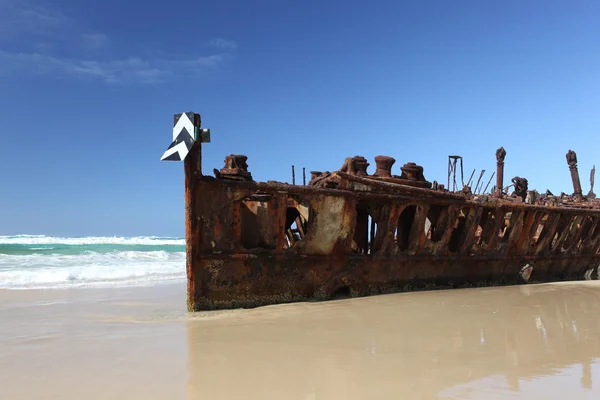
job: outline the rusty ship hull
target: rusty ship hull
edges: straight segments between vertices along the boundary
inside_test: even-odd
[[[292,185],[276,182],[255,182],[248,171],[245,156],[228,155],[224,169],[214,171],[214,177],[202,174],[200,143],[196,142],[185,160],[186,241],[188,293],[188,310],[193,311],[252,307],[287,302],[330,299],[338,295],[361,296],[410,290],[524,283],[530,280],[547,282],[588,278],[600,263],[600,209],[596,201],[588,201],[575,190],[575,195],[563,201],[554,197],[526,198],[522,186],[518,195],[508,196],[502,192],[504,154],[497,155],[498,176],[495,192],[488,195],[474,195],[469,192],[453,192],[424,180],[422,167],[410,163],[403,166],[401,177],[390,174],[394,160],[389,157],[376,158],[378,169],[372,176],[366,174],[367,161],[360,157],[348,158],[340,170],[332,173],[314,172],[308,185]],[[524,182],[515,178],[515,190]]]

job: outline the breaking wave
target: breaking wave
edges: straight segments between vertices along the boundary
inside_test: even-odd
[[[96,245],[100,244],[107,245],[185,245],[185,238],[155,237],[157,236],[128,237],[56,237],[41,235],[16,235],[14,236],[0,236],[0,244],[39,245],[49,245],[53,244],[72,245]]]
[[[84,237],[76,238],[35,235],[19,235],[17,236],[0,236],[0,288],[10,289],[54,288],[145,285],[185,279],[185,243],[183,238],[153,237]]]

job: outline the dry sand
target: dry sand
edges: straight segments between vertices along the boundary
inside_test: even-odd
[[[507,399],[593,399],[599,398],[600,365],[600,281],[411,293],[336,301],[270,306],[256,309],[188,314],[185,310],[185,283],[139,288],[80,289],[37,291],[0,291],[0,399],[147,399]]]

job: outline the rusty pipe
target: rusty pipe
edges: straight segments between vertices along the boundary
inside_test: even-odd
[[[504,161],[506,154],[504,147],[500,147],[496,152],[497,163],[496,178],[496,186],[495,197],[502,197],[503,182],[504,172]]]
[[[578,171],[577,166],[577,156],[575,152],[570,149],[566,155],[567,161],[571,175],[572,182],[574,191],[574,196],[581,198],[582,192],[580,180]]]

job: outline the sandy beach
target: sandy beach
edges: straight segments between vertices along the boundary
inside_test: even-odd
[[[600,342],[600,281],[410,293],[316,303],[285,304],[254,309],[188,314],[185,309],[185,283],[126,288],[45,290],[2,290],[0,296],[0,399],[321,399],[346,399],[433,398],[444,399],[565,398],[590,399],[598,397]]]

